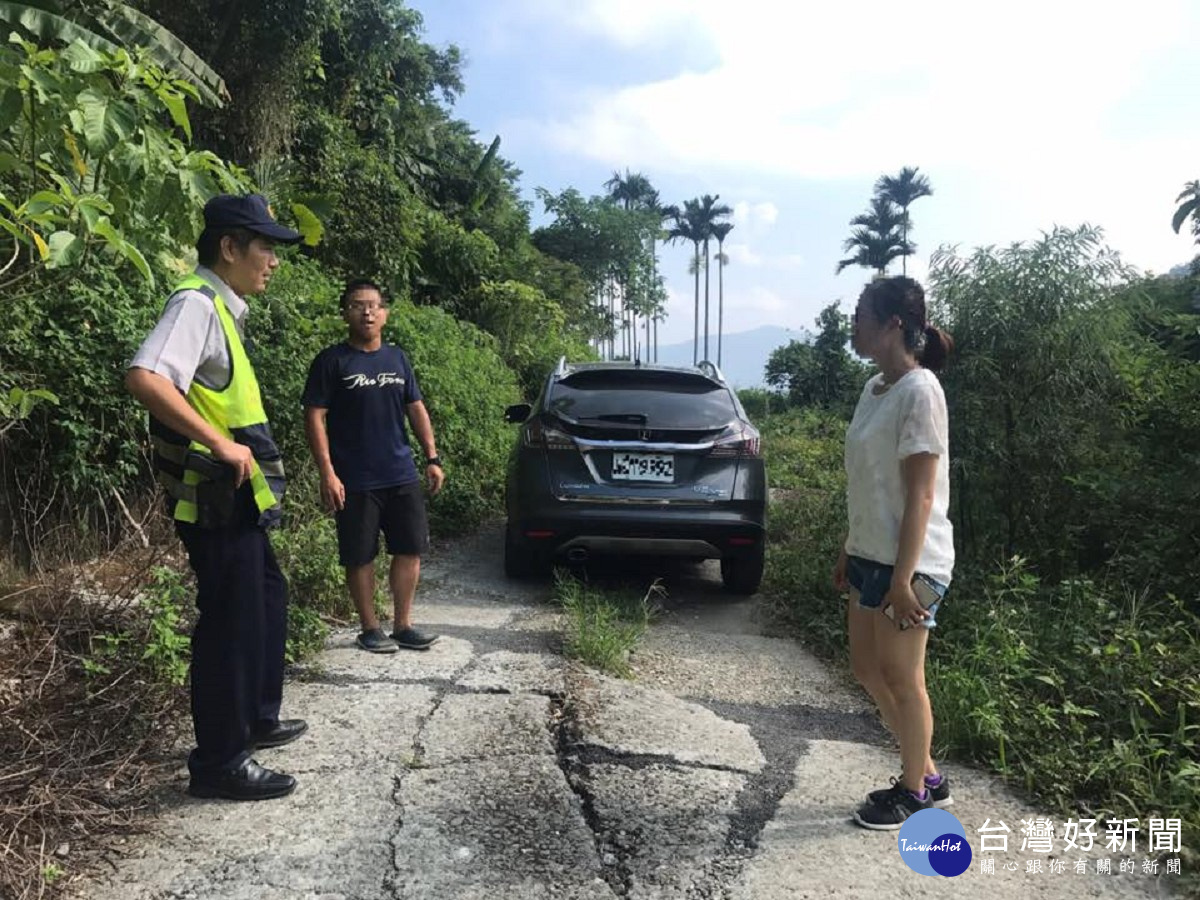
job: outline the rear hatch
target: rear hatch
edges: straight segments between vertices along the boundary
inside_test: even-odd
[[[758,433],[740,419],[731,391],[722,384],[699,373],[645,369],[585,369],[569,374],[552,385],[543,413],[526,424],[527,439],[540,444],[545,455],[552,490],[559,499],[602,502],[710,503],[729,500],[733,496],[742,457],[758,453]]]

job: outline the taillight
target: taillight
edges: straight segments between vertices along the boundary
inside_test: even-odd
[[[754,428],[740,424],[733,424],[717,438],[709,456],[726,458],[747,457],[758,457],[760,453],[760,435]]]
[[[523,432],[523,442],[526,447],[542,448],[548,450],[570,450],[576,448],[569,435],[556,429],[544,426],[540,419],[535,418],[530,420],[525,424]]]

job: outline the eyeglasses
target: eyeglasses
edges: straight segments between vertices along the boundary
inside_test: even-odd
[[[348,312],[360,315],[369,312],[374,312],[387,311],[388,307],[382,304],[365,304],[351,303],[346,308]]]

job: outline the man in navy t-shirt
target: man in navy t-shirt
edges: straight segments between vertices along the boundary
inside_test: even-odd
[[[426,478],[432,495],[440,490],[445,480],[431,425],[414,373],[402,349],[381,341],[389,307],[379,285],[361,279],[348,284],[339,301],[348,327],[348,341],[323,349],[312,363],[302,398],[308,443],[320,471],[322,500],[336,515],[340,564],[345,567],[348,588],[359,614],[362,628],[357,645],[371,652],[391,653],[399,647],[426,651],[437,638],[412,628],[411,612],[420,570],[420,558],[428,547],[428,525],[421,485],[405,426],[406,418],[422,450]],[[394,606],[394,627],[389,639],[380,628],[374,604],[375,588],[374,564],[381,529],[392,557],[389,579]]]

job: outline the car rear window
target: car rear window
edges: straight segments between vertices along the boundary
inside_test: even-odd
[[[552,412],[576,421],[621,417],[629,421],[644,415],[647,426],[663,428],[717,428],[739,417],[731,394],[728,389],[703,376],[678,373],[643,371],[584,370],[565,377],[553,386],[547,406]]]

